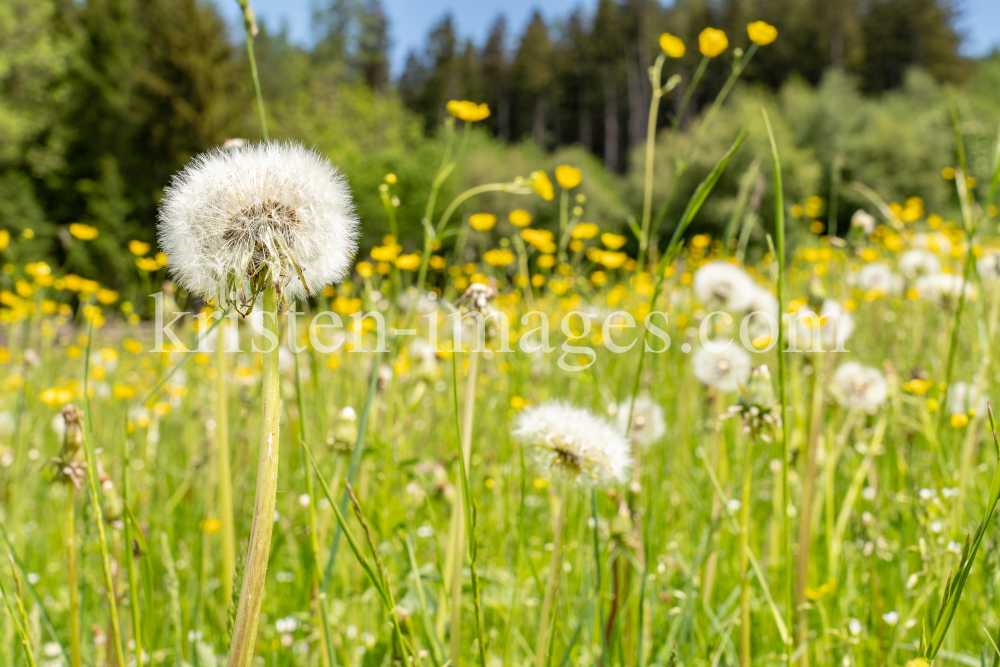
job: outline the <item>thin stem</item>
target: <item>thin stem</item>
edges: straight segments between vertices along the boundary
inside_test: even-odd
[[[562,571],[562,551],[563,529],[568,501],[568,496],[571,480],[567,479],[561,479],[562,487],[553,530],[554,534],[553,553],[551,558],[544,596],[540,612],[539,630],[536,641],[535,658],[535,667],[545,667],[549,644],[550,617],[555,603]]]
[[[274,345],[263,353],[262,386],[262,414],[254,515],[242,586],[227,663],[228,667],[249,667],[253,657],[260,612],[263,600],[275,510],[279,454],[280,389],[277,306],[277,293],[272,283],[263,292],[262,307],[264,332],[273,336]]]
[[[233,576],[236,562],[236,547],[232,489],[231,458],[228,433],[228,399],[227,367],[225,356],[227,327],[223,323],[219,329],[216,341],[215,359],[216,381],[216,409],[215,414],[216,432],[219,517],[221,525],[221,561],[222,565],[221,580],[222,599],[228,602],[232,597]],[[235,330],[232,335],[239,335]]]
[[[656,127],[658,118],[659,106],[663,93],[661,82],[662,69],[666,57],[665,53],[660,53],[651,69],[650,76],[652,91],[647,127],[645,166],[644,196],[641,229],[642,233],[639,241],[640,245],[637,266],[637,275],[643,271],[645,264],[649,241],[649,228],[651,220]]]
[[[750,573],[748,568],[749,540],[749,529],[751,513],[751,489],[753,470],[753,447],[756,433],[752,433],[747,440],[744,477],[740,518],[740,530],[739,571],[741,592],[740,663],[740,667],[750,667],[751,663],[750,585]]]
[[[456,514],[453,523],[455,530],[452,541],[452,550],[453,556],[451,582],[451,620],[449,633],[450,643],[450,655],[454,665],[458,667],[461,656],[461,619],[462,567],[464,562],[465,540],[464,494],[460,484],[456,494],[453,510]],[[461,445],[465,471],[465,475],[469,475],[475,403],[475,395],[478,373],[478,354],[474,349],[470,351],[461,430]]]
[[[75,491],[72,485],[67,485],[66,529],[67,574],[69,589],[69,612],[71,667],[81,667],[82,663],[81,654],[79,595],[76,558],[75,519]]]
[[[126,550],[125,554],[130,595],[132,601],[130,605],[134,645],[134,651],[137,667],[143,667],[144,663],[139,598],[139,579],[133,551],[133,523],[131,519],[130,464],[127,433],[127,428],[123,441],[123,500],[127,515],[124,522],[124,528],[126,544]],[[79,626],[75,631],[79,634]],[[71,598],[74,593],[71,588]]]
[[[568,216],[569,191],[563,187],[560,198],[560,209],[559,226],[560,232],[559,237],[558,258],[560,263],[566,263],[566,247],[569,241]]]
[[[249,0],[238,0],[243,12],[247,51],[255,90],[257,104],[263,139],[265,142],[269,141],[269,137],[264,106],[253,45],[254,39],[257,29],[254,13]]]

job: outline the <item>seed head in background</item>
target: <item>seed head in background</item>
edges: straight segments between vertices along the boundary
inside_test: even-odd
[[[512,436],[523,444],[535,448],[540,464],[562,469],[569,479],[578,477],[604,484],[624,482],[632,463],[629,444],[622,432],[606,420],[584,409],[575,407],[560,401],[551,401],[537,407],[526,409],[518,415]]]
[[[349,268],[357,247],[358,225],[354,204],[346,180],[327,159],[315,151],[294,143],[253,143],[226,149],[214,149],[195,158],[168,186],[159,214],[158,234],[161,246],[170,258],[170,270],[178,284],[204,299],[216,299],[222,308],[231,303],[246,316],[263,289],[273,283],[285,302],[300,299],[342,279]]]

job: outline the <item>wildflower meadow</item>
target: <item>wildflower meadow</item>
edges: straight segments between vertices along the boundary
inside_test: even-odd
[[[899,202],[846,171],[825,194],[785,195],[799,157],[785,155],[768,104],[732,104],[746,69],[787,37],[762,19],[745,25],[747,49],[731,47],[732,34],[709,26],[693,41],[663,32],[648,67],[650,128],[642,148],[639,205],[610,224],[583,191],[590,173],[578,163],[542,164],[457,192],[478,126],[498,111],[480,100],[451,100],[441,112],[442,152],[419,173],[389,174],[363,192],[309,138],[272,140],[254,52],[256,29],[250,3],[241,0],[260,136],[233,138],[194,157],[165,184],[157,203],[156,244],[77,222],[62,230],[68,248],[109,242],[135,266],[145,304],[48,260],[23,260],[34,232],[0,230],[0,595],[0,665],[39,667],[333,667],[782,665],[997,665],[1000,660],[1000,528],[993,516],[1000,494],[1000,449],[990,400],[1000,395],[1000,369],[993,360],[1000,322],[1000,237],[997,232],[1000,137],[993,126],[967,140],[971,110],[949,103],[940,126],[951,157],[926,176],[949,193],[932,206],[916,189]],[[686,140],[665,146],[655,138],[661,103],[676,90],[681,96],[674,129],[720,62],[726,73]],[[720,231],[702,231],[698,216],[719,215],[719,182],[735,184]],[[731,140],[719,146],[718,122],[745,111]],[[692,50],[701,55],[693,76],[675,74],[674,63]],[[421,201],[413,220],[399,201],[403,192]],[[677,186],[690,167],[699,179],[692,188]],[[387,230],[373,246],[362,241],[371,229]],[[418,241],[403,240],[402,228],[420,229]]]

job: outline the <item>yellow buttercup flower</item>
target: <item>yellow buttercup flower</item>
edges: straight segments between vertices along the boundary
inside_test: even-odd
[[[517,209],[510,212],[508,216],[509,221],[515,226],[521,228],[527,227],[531,223],[533,218],[530,213],[522,209]]]
[[[486,252],[483,257],[484,261],[494,267],[503,267],[515,261],[515,256],[509,249],[503,248],[505,249],[493,249]]]
[[[581,170],[568,165],[561,165],[556,168],[555,173],[556,179],[560,186],[568,190],[573,188],[580,184],[582,177]]]
[[[102,288],[97,291],[96,296],[97,300],[101,303],[107,305],[113,304],[118,298],[118,293],[113,290]]]
[[[777,29],[773,26],[763,21],[755,21],[747,25],[747,29],[749,37],[752,41],[761,46],[767,45],[773,42],[777,36]]]
[[[538,257],[538,266],[542,268],[549,269],[553,268],[557,261],[555,256],[551,254],[544,254]]]
[[[129,385],[123,385],[119,384],[114,386],[113,390],[113,394],[116,399],[125,400],[133,398],[136,393],[136,387]]]
[[[7,230],[0,230],[0,251],[4,251],[9,244],[10,238],[10,232]]]
[[[960,429],[966,427],[969,422],[969,416],[965,413],[958,413],[956,414],[952,414],[950,418],[950,423],[952,427],[956,429]]]
[[[359,275],[365,278],[369,277],[374,273],[374,268],[372,264],[368,262],[362,261],[355,266],[356,270]]]
[[[201,529],[208,534],[213,534],[217,532],[221,529],[222,525],[220,520],[215,518],[208,518],[201,521],[200,524]]]
[[[438,271],[442,270],[446,267],[447,263],[444,257],[437,255],[432,255],[429,260],[429,266],[433,269]]]
[[[699,48],[701,53],[705,56],[713,58],[721,54],[728,46],[728,39],[723,31],[709,27],[703,30],[699,36]]]
[[[619,268],[624,265],[628,257],[624,252],[601,252],[600,263],[607,268],[612,269]]]
[[[577,240],[594,238],[599,232],[599,227],[593,223],[580,223],[573,228],[571,234],[572,238]]]
[[[91,240],[97,237],[99,233],[98,228],[81,223],[73,223],[69,225],[69,231],[71,235],[80,240]]]
[[[461,120],[471,122],[477,122],[489,117],[490,113],[489,106],[485,103],[479,104],[469,101],[459,101],[453,100],[448,102],[447,107],[447,111],[453,116]]]
[[[136,265],[140,270],[148,272],[155,272],[161,268],[154,258],[137,257],[136,260]]]
[[[624,236],[611,233],[605,233],[601,235],[601,242],[607,247],[613,250],[617,250],[624,246],[627,240]]]
[[[552,182],[544,171],[536,171],[531,174],[529,178],[531,185],[536,193],[541,197],[547,201],[553,200],[554,196],[554,188]]]
[[[489,213],[478,213],[470,216],[469,223],[472,228],[478,231],[487,231],[493,228],[498,218],[494,215]]]
[[[664,52],[669,56],[673,58],[680,58],[684,56],[686,52],[686,48],[683,42],[677,37],[669,33],[664,32],[659,39],[659,44]]]
[[[394,244],[390,245],[373,247],[371,251],[371,257],[377,261],[384,262],[390,262],[395,260],[399,255],[401,248],[401,246]]]
[[[549,253],[551,254],[556,252],[556,247],[554,241],[554,236],[552,232],[547,230],[541,230],[528,228],[521,231],[521,235],[524,241],[537,248],[544,253]]]
[[[395,264],[400,270],[412,271],[416,270],[420,267],[422,259],[421,255],[416,253],[402,255],[395,259]]]
[[[148,253],[151,247],[149,243],[144,242],[137,240],[131,240],[128,245],[130,252],[137,256],[143,256]]]

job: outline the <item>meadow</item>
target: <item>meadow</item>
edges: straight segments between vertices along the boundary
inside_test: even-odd
[[[490,112],[483,104],[450,103],[443,162],[429,166],[423,247],[404,249],[396,239],[399,177],[387,173],[375,192],[391,234],[356,258],[343,241],[333,252],[350,270],[340,283],[311,290],[290,237],[264,235],[241,250],[218,293],[194,287],[193,249],[171,236],[172,196],[161,212],[161,246],[123,238],[163,320],[143,321],[117,292],[44,262],[18,262],[18,249],[32,234],[0,232],[5,288],[0,293],[0,476],[3,552],[0,656],[6,665],[362,665],[846,665],[998,664],[1000,628],[994,511],[1000,492],[997,441],[987,400],[1000,380],[991,355],[1000,317],[1000,239],[996,235],[1000,145],[991,146],[989,173],[971,174],[957,112],[953,112],[954,160],[937,174],[955,193],[942,210],[928,210],[919,193],[895,203],[857,181],[840,184],[868,201],[839,236],[826,232],[836,200],[783,198],[781,157],[765,110],[755,109],[729,149],[718,154],[676,220],[666,218],[675,189],[654,201],[655,136],[647,142],[642,204],[625,232],[589,218],[579,169],[569,163],[437,200],[441,187],[461,165],[470,128]],[[724,233],[717,238],[689,229],[748,136],[764,137],[772,152],[745,170]],[[744,65],[778,36],[764,23],[747,26],[753,46],[736,55],[731,77],[687,147],[675,147],[672,184],[686,171]],[[235,142],[209,156],[221,162],[303,158],[288,145]],[[679,81],[661,78],[662,68],[686,46],[668,34],[653,68],[654,104]],[[706,63],[728,49],[725,34],[708,29],[698,45]],[[454,343],[454,313],[487,322]],[[235,217],[277,220],[284,204],[268,200],[266,213],[243,207]],[[66,232],[83,245],[101,232],[80,222]],[[545,207],[558,226],[542,228],[525,208]],[[494,208],[452,215],[485,192]],[[319,314],[340,316],[342,328],[318,328]],[[775,210],[760,207],[762,180],[767,180]],[[786,248],[785,227],[795,225],[797,245]],[[748,244],[764,229],[764,248]]]

